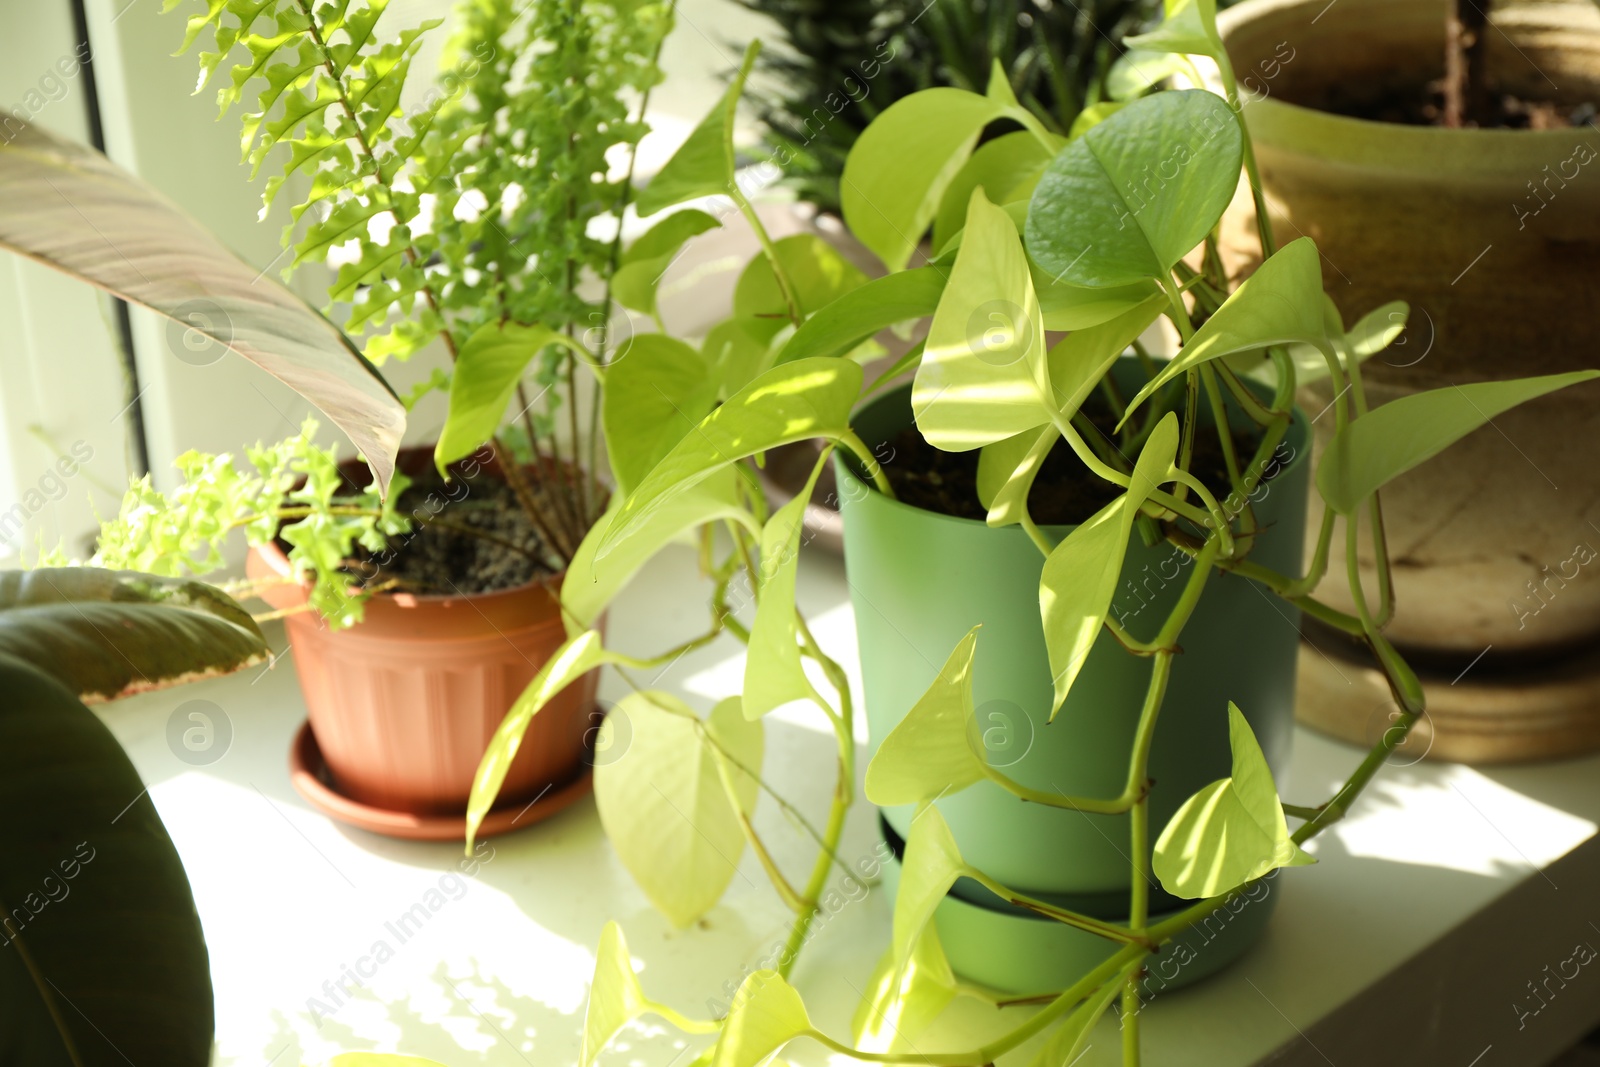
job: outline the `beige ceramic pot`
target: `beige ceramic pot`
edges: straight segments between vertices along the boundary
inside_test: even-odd
[[[1324,284],[1348,322],[1388,300],[1405,299],[1414,309],[1404,341],[1366,365],[1371,403],[1379,404],[1416,390],[1600,365],[1600,132],[1591,126],[1558,130],[1455,130],[1359,120],[1312,109],[1334,88],[1419,85],[1443,71],[1444,0],[1253,0],[1225,12],[1219,24],[1249,101],[1244,108],[1280,239],[1310,235],[1324,254]],[[1505,414],[1438,459],[1397,480],[1383,495],[1400,609],[1389,634],[1396,643],[1444,666],[1465,664],[1492,644],[1499,664],[1560,656],[1600,634],[1600,563],[1589,563],[1600,548],[1599,385],[1559,393]],[[1487,60],[1500,89],[1529,98],[1600,102],[1600,7],[1579,1],[1495,5]],[[1245,269],[1249,211],[1235,211],[1226,230],[1233,266]],[[1342,571],[1322,584],[1319,595],[1349,610]],[[1301,399],[1315,413],[1333,397],[1327,389]],[[1332,434],[1332,416],[1317,421],[1319,446]]]

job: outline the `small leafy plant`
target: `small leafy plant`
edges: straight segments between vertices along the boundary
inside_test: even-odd
[[[1395,611],[1378,489],[1513,405],[1599,375],[1594,371],[1438,390],[1368,408],[1360,363],[1393,339],[1394,305],[1347,329],[1322,292],[1320,257],[1310,239],[1277,247],[1265,211],[1258,213],[1264,264],[1231,292],[1216,255],[1216,227],[1243,172],[1259,203],[1260,185],[1232,71],[1217,35],[1213,0],[1168,0],[1161,26],[1127,43],[1139,52],[1208,57],[1220,67],[1224,93],[1172,89],[1098,109],[1061,136],[1021,104],[998,70],[984,93],[937,87],[896,102],[862,134],[845,165],[845,221],[891,272],[867,281],[814,238],[771,241],[752,217],[764,249],[737,284],[734,313],[699,350],[663,335],[609,372],[604,418],[612,455],[636,457],[619,470],[619,494],[576,552],[563,596],[571,638],[507,715],[481,765],[469,813],[469,836],[489,808],[528,723],[555,691],[602,664],[622,671],[666,661],[729,630],[749,646],[743,691],[702,718],[671,695],[636,687],[601,732],[607,746],[625,715],[633,737],[625,758],[595,770],[600,815],[623,862],[666,915],[686,924],[720,897],[732,875],[728,860],[750,844],[795,918],[787,946],[770,967],[747,977],[722,1019],[690,1019],[644,995],[617,926],[602,935],[585,1025],[583,1067],[634,1017],[652,1013],[687,1032],[717,1036],[696,1063],[752,1067],[800,1036],[867,1062],[981,1066],[1043,1033],[1047,1063],[1071,1063],[1097,1019],[1119,1000],[1124,1063],[1139,1063],[1140,975],[1154,952],[1274,871],[1311,862],[1302,846],[1342,818],[1425,709],[1419,680],[1382,632]],[[1064,795],[1015,782],[973,742],[972,671],[979,632],[963,637],[930,688],[882,743],[865,777],[871,800],[926,805],[907,839],[892,940],[847,1043],[814,1025],[788,977],[822,903],[854,781],[853,709],[845,674],[814,638],[794,599],[805,492],[770,516],[753,486],[752,466],[765,451],[805,438],[824,442],[813,480],[836,449],[886,496],[893,487],[850,424],[865,382],[854,352],[883,327],[929,317],[927,340],[864,392],[914,368],[911,402],[921,436],[944,451],[980,451],[980,492],[990,525],[1020,524],[1042,554],[1041,623],[1059,709],[1094,643],[1112,640],[1151,665],[1123,790],[1112,796]],[[1229,571],[1366,645],[1390,682],[1395,723],[1331,798],[1312,806],[1283,802],[1253,732],[1238,707],[1227,707],[1233,773],[1190,797],[1152,843],[1147,762],[1182,634],[1208,581]],[[914,1051],[903,1046],[957,991],[930,921],[937,906],[963,875],[1051,919],[1108,939],[1113,954],[1006,1033],[975,1048]],[[1129,816],[1129,922],[1119,926],[1020,894],[966,863],[933,801],[982,781],[1054,809]],[[816,704],[838,736],[837,779],[827,820],[811,872],[797,885],[775,864],[748,817],[763,784],[761,716],[792,700]],[[1318,374],[1332,380],[1337,430],[1315,473],[1323,513],[1305,574],[1275,572],[1250,557],[1262,530],[1250,505],[1291,422],[1296,388]],[[657,657],[637,658],[605,647],[594,625],[607,600],[669,539],[695,532],[714,588],[709,632]],[[728,123],[755,49],[728,94],[641,198],[641,211],[721,191],[744,209]],[[1194,564],[1173,609],[1142,639],[1110,616],[1112,596],[1131,537],[1164,542]],[[1027,500],[1043,460],[1058,441],[1115,495],[1058,542],[1031,519]],[[1203,404],[1223,427],[1229,403],[1253,421],[1253,457],[1218,433],[1229,493],[1220,500],[1193,466]],[[1146,380],[1128,399],[1104,385],[1113,366],[1159,316],[1170,320],[1181,346],[1168,363],[1145,360]],[[1311,595],[1330,564],[1340,518],[1354,615],[1334,609]],[[1081,417],[1093,392],[1114,406],[1116,430],[1101,435]],[[1150,915],[1150,877],[1191,906],[1157,920]],[[1356,565],[1363,526],[1380,560],[1372,594]],[[757,604],[748,627],[729,610],[736,581]],[[932,229],[934,260],[905,270],[917,242]],[[977,147],[981,134],[1001,122],[1016,128]]]
[[[451,361],[408,398],[408,407],[435,388],[449,389],[449,413],[434,450],[440,472],[487,444],[535,532],[537,544],[521,546],[563,568],[607,498],[596,429],[580,430],[580,403],[598,405],[605,365],[618,357],[610,328],[613,286],[623,265],[619,223],[632,198],[632,157],[646,128],[640,116],[659,75],[658,49],[673,20],[671,3],[461,0],[435,82],[416,106],[401,106],[415,56],[439,18],[389,33],[382,0],[316,4],[308,0],[216,0],[188,19],[182,51],[206,37],[212,46],[199,54],[202,87],[218,79],[221,111],[241,107],[241,152],[254,177],[266,168],[262,213],[287,199],[286,276],[312,264],[333,267],[327,311],[364,342],[365,356],[377,366],[438,343]],[[313,600],[321,611],[343,604],[327,568],[347,556],[352,536],[376,551],[385,537],[404,531],[403,520],[372,512],[369,501],[337,501],[305,516],[279,509],[297,562],[317,574]],[[157,501],[138,487],[125,509],[222,507],[221,521],[233,522],[215,487],[277,493],[281,482],[268,472],[225,474],[216,462],[191,459],[187,471],[211,481],[211,488],[185,486],[185,500]],[[305,495],[326,496],[325,464],[310,464]],[[174,545],[165,565],[180,567],[184,545]],[[304,461],[307,446],[286,444]]]

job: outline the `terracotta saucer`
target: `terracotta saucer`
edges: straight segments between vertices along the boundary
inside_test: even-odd
[[[290,750],[291,781],[296,791],[316,809],[333,818],[368,831],[393,837],[418,840],[465,840],[466,824],[465,814],[423,815],[384,809],[350,798],[336,791],[308,721],[300,726]],[[534,802],[510,802],[491,810],[478,829],[478,837],[488,837],[527,827],[559,812],[592,790],[592,773],[586,766],[576,778],[539,796]]]

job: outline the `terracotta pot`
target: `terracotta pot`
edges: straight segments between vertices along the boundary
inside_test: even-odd
[[[1249,101],[1244,109],[1279,237],[1312,236],[1324,255],[1324,283],[1348,322],[1391,299],[1411,302],[1411,324],[1404,342],[1365,365],[1373,405],[1422,389],[1600,366],[1600,131],[1458,130],[1364,121],[1313,110],[1330,86],[1378,85],[1406,76],[1419,83],[1442,72],[1446,0],[1254,0],[1226,12],[1218,22]],[[1549,658],[1600,635],[1600,581],[1570,564],[1578,545],[1600,546],[1600,469],[1591,446],[1599,387],[1566,390],[1507,413],[1428,464],[1395,481],[1383,494],[1399,609],[1389,634],[1399,646],[1457,670],[1492,645],[1496,660]],[[1501,90],[1575,103],[1600,99],[1600,10],[1586,0],[1494,5],[1488,65]],[[1232,266],[1245,270],[1252,216],[1236,210],[1225,227]],[[1317,594],[1350,611],[1342,566]],[[1304,408],[1317,413],[1333,398],[1327,387],[1302,397]],[[1317,446],[1325,445],[1334,425],[1330,417],[1317,422]]]
[[[330,629],[314,611],[291,614],[284,621],[313,732],[337,790],[354,800],[388,810],[422,814],[463,813],[480,759],[509,707],[566,637],[558,603],[561,575],[513,589],[461,596],[379,594],[366,603],[363,621],[344,629]],[[547,789],[557,789],[588,773],[587,743],[594,728],[598,673],[593,673],[564,690],[534,718],[501,789],[501,805],[532,799]],[[274,544],[252,548],[246,570],[252,580],[289,579],[293,573],[286,555]],[[298,584],[267,585],[261,597],[279,610],[304,605],[307,594]],[[431,449],[402,452],[401,465],[431,462]]]

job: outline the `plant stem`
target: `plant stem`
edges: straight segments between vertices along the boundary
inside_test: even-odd
[[[898,499],[885,473],[873,454],[855,432],[847,429],[838,439],[838,443],[851,452],[871,479],[876,489],[890,500]]]

